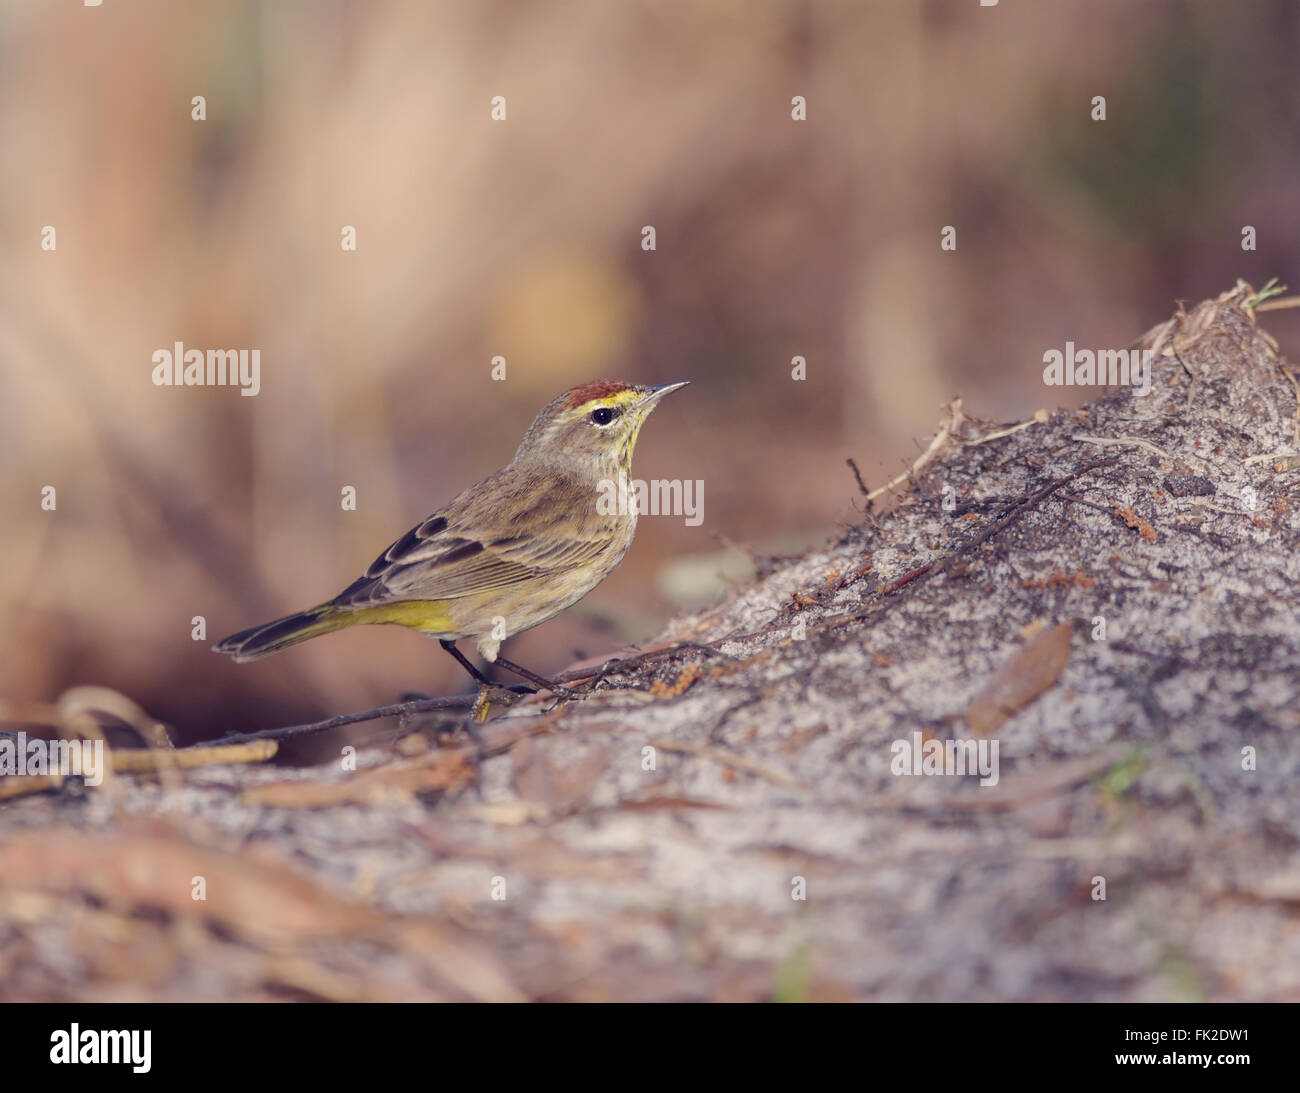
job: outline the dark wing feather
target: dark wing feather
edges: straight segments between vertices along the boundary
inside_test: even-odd
[[[614,518],[595,511],[596,490],[574,478],[550,472],[509,467],[465,492],[396,541],[373,562],[364,575],[332,601],[340,607],[362,607],[404,600],[451,599],[556,575],[594,561],[612,546]]]

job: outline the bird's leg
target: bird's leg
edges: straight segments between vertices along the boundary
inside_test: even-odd
[[[495,685],[488,679],[459,651],[454,641],[440,639],[440,645],[446,651],[483,687],[491,688]]]
[[[440,645],[479,683],[479,692],[476,701],[466,722],[479,745],[480,753],[482,749],[482,742],[473,726],[484,721],[490,709],[490,697],[495,685],[480,672],[475,667],[458,649],[453,640],[440,640]]]
[[[560,698],[570,698],[575,695],[570,689],[536,674],[499,656],[494,663],[532,683],[540,688],[548,690]]]
[[[453,641],[439,639],[441,645],[475,680],[479,685],[479,692],[468,721],[476,724],[484,721],[490,711],[493,692],[531,692],[530,688],[516,687],[499,687],[477,670],[474,666],[458,649]]]
[[[534,673],[501,657],[497,657],[495,663],[521,677],[538,687],[549,691],[559,698],[573,698],[573,691]],[[498,687],[479,672],[473,665],[457,648],[454,641],[439,639],[441,646],[461,664],[481,686],[486,691]],[[482,694],[479,702],[475,709],[475,713],[479,720],[487,713]]]

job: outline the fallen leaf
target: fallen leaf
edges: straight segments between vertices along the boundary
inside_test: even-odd
[[[1031,639],[1001,667],[973,700],[965,714],[966,725],[976,736],[988,736],[1012,716],[1050,688],[1057,682],[1068,661],[1072,628],[1071,624],[1063,623]]]
[[[138,830],[97,832],[64,827],[17,833],[0,846],[0,890],[9,898],[26,893],[93,896],[108,908],[133,914],[144,909],[163,912],[173,919],[174,929],[197,928],[200,923],[216,924],[232,936],[275,953],[291,953],[312,940],[365,938],[402,955],[473,1000],[523,1001],[498,957],[462,928],[434,920],[397,916],[348,900],[292,869],[278,854],[271,860],[249,852],[234,853],[193,842],[156,824]],[[196,879],[202,877],[205,899],[194,899]]]
[[[17,834],[0,847],[0,873],[4,886],[63,894],[86,893],[113,907],[152,908],[182,918],[198,918],[217,922],[233,934],[266,944],[297,937],[338,935],[374,927],[380,918],[368,909],[342,901],[300,874],[249,855],[237,855],[184,840],[178,836],[115,832],[110,834],[57,828]],[[193,898],[194,877],[203,877],[205,900]]]
[[[601,743],[586,743],[584,754],[575,762],[558,762],[555,757],[561,743],[567,752],[573,748],[582,746],[570,741],[557,741],[531,737],[521,741],[511,751],[514,788],[519,797],[550,815],[562,815],[589,801],[590,794],[607,768],[608,749]]]
[[[245,803],[287,808],[311,809],[344,804],[378,804],[400,798],[408,799],[421,794],[454,792],[472,783],[476,776],[476,766],[462,751],[439,751],[431,761],[412,767],[388,767],[356,773],[344,781],[332,782],[286,781],[248,788],[240,797]]]

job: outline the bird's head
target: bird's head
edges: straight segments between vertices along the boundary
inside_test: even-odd
[[[631,458],[641,426],[663,396],[687,385],[687,381],[655,386],[641,386],[606,380],[580,385],[558,396],[541,411],[528,430],[515,455],[513,463],[541,463],[578,472],[605,476],[619,469],[630,475]]]

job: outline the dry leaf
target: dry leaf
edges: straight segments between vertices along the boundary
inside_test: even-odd
[[[160,909],[180,918],[200,918],[220,923],[230,933],[263,942],[279,942],[291,937],[336,935],[374,926],[379,917],[365,908],[344,902],[297,873],[247,855],[236,855],[190,842],[176,836],[117,832],[110,834],[58,828],[16,834],[0,847],[0,876],[6,886],[63,894],[87,893],[111,906]],[[205,899],[197,901],[193,896],[194,877],[203,877]]]
[[[377,804],[399,798],[410,798],[420,794],[453,792],[471,784],[476,776],[476,766],[462,751],[439,751],[431,761],[412,767],[387,767],[357,773],[344,781],[323,783],[317,782],[287,781],[248,788],[241,796],[242,802],[286,808],[318,808],[344,804]]]
[[[176,921],[177,928],[215,922],[232,936],[276,952],[290,951],[313,939],[365,937],[396,950],[472,999],[506,1001],[523,1000],[498,958],[466,932],[432,920],[405,918],[373,910],[340,896],[286,866],[282,858],[229,852],[191,842],[155,825],[136,831],[91,832],[69,828],[50,828],[16,834],[0,846],[0,889],[10,896],[29,892],[95,896],[108,907],[132,913],[140,909],[162,910]],[[197,877],[203,878],[204,899],[193,898]]]
[[[607,767],[607,750],[603,744],[589,742],[581,759],[574,763],[558,763],[554,758],[557,742],[531,737],[520,741],[511,752],[515,791],[523,800],[539,807],[551,815],[562,815],[588,802],[590,794]],[[566,749],[578,746],[571,741],[562,741]]]
[[[997,672],[973,700],[965,715],[967,726],[976,736],[986,736],[997,730],[1004,722],[1056,683],[1068,662],[1072,628],[1070,623],[1063,623],[1032,639],[1013,655]]]

